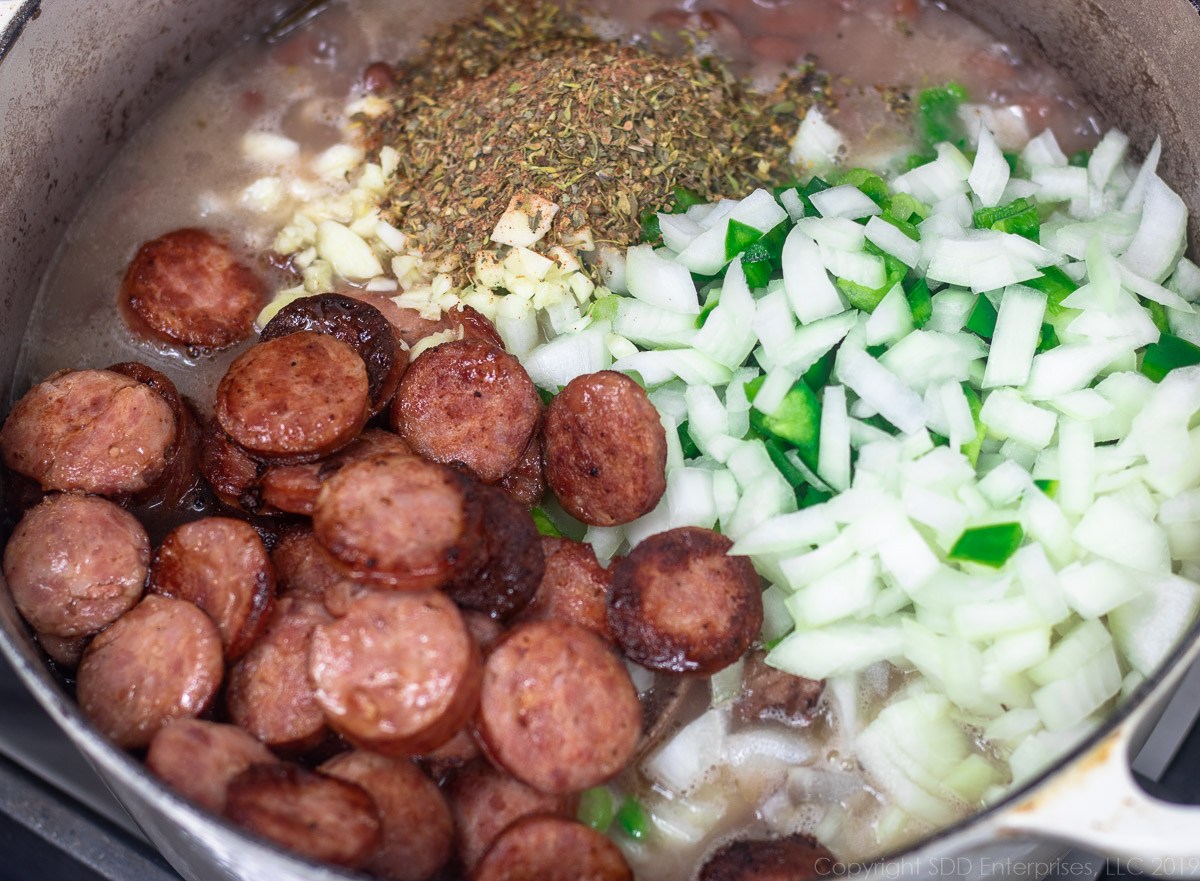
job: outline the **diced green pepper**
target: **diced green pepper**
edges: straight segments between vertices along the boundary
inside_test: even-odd
[[[1062,306],[1063,301],[1078,289],[1078,285],[1061,269],[1055,266],[1049,266],[1041,269],[1042,275],[1024,282],[1022,284],[1047,294],[1047,314],[1053,316],[1058,314],[1066,308]]]
[[[990,229],[1022,236],[1035,242],[1040,242],[1040,220],[1036,207],[1024,198],[1018,198],[1007,205],[991,208],[982,208],[974,212],[974,226],[979,229]]]
[[[1070,157],[1068,161],[1071,166],[1078,167],[1085,167],[1088,165],[1090,158],[1089,150],[1084,149],[1077,152]]]
[[[700,194],[688,188],[681,186],[676,186],[673,193],[675,208],[675,213],[684,213],[689,208],[698,205],[706,204],[707,202]]]
[[[719,303],[720,295],[720,287],[711,288],[695,321],[696,328],[702,328],[706,322],[709,316]]]
[[[920,240],[920,233],[916,226],[912,223],[906,220],[899,220],[885,210],[880,216],[880,219],[894,226],[902,232],[909,238],[915,241]]]
[[[1038,479],[1033,482],[1045,495],[1052,499],[1056,497],[1059,485],[1059,481],[1054,479]]]
[[[923,220],[929,217],[931,213],[931,208],[908,193],[897,193],[890,198],[884,211],[896,220],[912,222],[914,217]]]
[[[623,297],[616,295],[608,295],[600,298],[594,301],[588,310],[588,316],[594,320],[598,321],[615,319],[623,299]]]
[[[782,442],[772,437],[766,437],[763,441],[770,459],[783,478],[794,490],[798,505],[802,506],[809,487],[807,480],[801,471],[787,458],[785,448]]]
[[[752,244],[762,238],[762,232],[755,228],[736,220],[729,220],[725,242],[725,256],[727,260],[731,260]]]
[[[813,205],[810,197],[814,194],[831,188],[832,185],[820,177],[815,176],[808,181],[800,192],[801,200],[804,206],[806,216],[810,216],[819,214]]]
[[[781,258],[784,245],[791,228],[790,221],[782,221],[762,236],[756,244],[764,248],[772,260],[778,262]]]
[[[968,529],[960,536],[948,554],[949,559],[977,563],[999,569],[1019,548],[1024,538],[1024,531],[1019,523],[1004,523]]]
[[[977,393],[966,383],[962,383],[961,386],[967,399],[969,407],[976,429],[976,434],[974,438],[962,447],[961,451],[968,459],[973,467],[977,464],[978,460],[986,434],[986,427],[982,422],[980,416],[982,407],[982,403]]]
[[[642,805],[633,796],[627,796],[618,809],[615,818],[618,825],[628,836],[636,840],[640,840],[646,837],[649,831],[648,818]]]
[[[852,307],[870,313],[875,309],[890,290],[904,279],[908,272],[908,267],[898,259],[884,252],[868,240],[864,247],[864,251],[882,257],[885,264],[886,278],[883,285],[875,289],[868,289],[854,282],[840,278],[835,278],[835,285]]]
[[[805,508],[814,506],[827,501],[832,498],[832,494],[828,492],[822,491],[810,486],[804,493],[803,498],[799,499],[798,504],[799,508]]]
[[[921,278],[906,291],[906,297],[912,314],[914,326],[919,329],[925,327],[932,318],[932,301],[927,279]]]
[[[616,808],[615,801],[610,791],[602,786],[584,791],[580,796],[577,820],[601,833],[605,833],[611,825],[616,814]]]
[[[837,348],[833,348],[808,369],[802,378],[810,388],[816,390],[828,385],[835,364]]]
[[[639,218],[642,235],[642,242],[646,244],[652,244],[656,245],[661,243],[661,229],[657,212],[652,208],[648,207],[642,211]]]
[[[815,394],[803,380],[799,380],[792,387],[772,414],[767,415],[753,407],[750,412],[751,425],[765,436],[775,437],[796,447],[803,462],[811,469],[817,468],[821,407]],[[766,377],[761,376],[745,384],[747,396],[752,403]]]
[[[847,171],[841,178],[840,185],[854,186],[881,206],[887,201],[889,196],[887,184],[878,175],[864,168],[855,168]]]
[[[1161,334],[1170,334],[1170,327],[1166,307],[1159,303],[1154,301],[1139,297],[1139,301],[1149,314],[1155,326]]]
[[[1051,323],[1044,323],[1040,329],[1036,353],[1040,354],[1055,348],[1061,344],[1055,328]]]
[[[562,533],[541,508],[533,508],[530,513],[540,534],[546,536],[561,537]]]
[[[800,196],[803,186],[798,180],[793,180],[785,184],[776,186],[772,188],[773,195],[776,201],[781,207],[785,207],[781,199],[782,195],[789,190],[794,190]]]
[[[1010,174],[1016,174],[1019,160],[1019,156],[1017,153],[1009,152],[1003,152],[1002,155],[1009,167]]]
[[[935,160],[937,155],[931,154],[910,154],[906,159],[904,163],[904,172],[913,170]]]
[[[997,311],[986,294],[980,294],[966,324],[966,329],[989,341],[994,334],[998,315]]]
[[[694,459],[700,457],[701,453],[690,434],[687,421],[683,421],[679,426],[677,431],[682,449],[682,454],[684,459]]]
[[[555,392],[539,387],[538,387],[537,391],[543,403],[548,406],[555,396]]]
[[[630,369],[622,371],[622,372],[638,384],[643,390],[647,388],[646,382],[639,371]]]
[[[1188,341],[1170,334],[1162,334],[1157,342],[1148,346],[1142,356],[1141,372],[1155,382],[1159,382],[1173,369],[1200,364],[1200,348]]]
[[[770,280],[773,269],[773,265],[770,255],[761,242],[757,242],[746,249],[742,254],[742,265],[748,286],[753,290],[765,287]]]
[[[958,108],[968,97],[966,89],[960,84],[952,82],[940,87],[927,88],[921,91],[918,97],[918,107],[920,123],[918,133],[923,142],[930,147],[945,141],[953,141],[961,137],[962,125],[958,116]]]

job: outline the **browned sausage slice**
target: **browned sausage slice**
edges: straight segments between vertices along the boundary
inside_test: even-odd
[[[380,429],[371,428],[366,430],[350,444],[327,459],[307,464],[269,466],[258,481],[263,501],[274,508],[291,513],[311,516],[322,483],[343,467],[378,453],[394,452],[410,454],[412,449],[396,434]]]
[[[258,513],[262,507],[256,485],[262,466],[245,451],[227,436],[216,419],[212,418],[204,425],[201,435],[199,459],[198,463],[201,473],[219,500],[230,507]]]
[[[484,561],[480,569],[460,575],[445,585],[443,589],[460,607],[481,612],[502,620],[510,617],[526,605],[536,591],[544,570],[544,556],[537,527],[527,509],[496,487],[478,486],[476,491],[483,504]]]
[[[604,640],[591,632],[555,619],[524,624],[512,629],[489,654],[485,666],[483,690],[476,719],[476,733],[490,758],[517,778],[547,793],[577,792],[601,784],[620,772],[632,755],[642,729],[641,707],[626,668]]]
[[[482,544],[482,507],[466,479],[444,467],[413,456],[386,453],[346,466],[323,484],[313,511],[313,529],[319,541],[356,576],[384,587],[415,590],[437,587],[458,572],[478,565]]]
[[[618,644],[630,659],[653,670],[682,674],[710,675],[739,660],[761,631],[763,616],[760,580],[748,558],[727,555],[733,542],[714,531],[695,527],[683,527],[651,536],[614,565],[608,620]]]
[[[209,617],[192,603],[151,594],[94,639],[85,652],[78,671],[77,692],[81,711],[98,729],[124,748],[145,747],[160,728],[178,718],[195,717],[204,712],[218,691],[224,670],[219,632]]]
[[[284,532],[271,550],[271,559],[276,576],[277,589],[280,594],[298,593],[321,600],[328,584],[343,576],[332,557],[317,541],[310,528],[299,526]]]
[[[3,553],[3,571],[17,608],[36,631],[63,638],[79,638],[98,632],[132,608],[142,595],[149,563],[149,540],[140,523],[133,516],[112,502],[96,497],[56,494],[50,495],[23,516]]]
[[[61,637],[39,632],[36,636],[38,643],[53,662],[62,669],[74,670],[78,665],[86,648],[90,642],[91,637],[79,637],[75,638]]]
[[[382,819],[382,845],[364,867],[370,874],[393,881],[428,881],[451,859],[455,827],[446,800],[434,782],[410,760],[390,758],[362,751],[352,751],[338,756],[322,764],[319,771],[361,786],[375,801]]]
[[[179,719],[161,729],[150,742],[145,762],[151,772],[205,809],[218,814],[224,811],[228,784],[236,776],[254,764],[270,764],[277,760],[265,746],[238,727],[195,719]]]
[[[494,483],[512,470],[524,454],[538,422],[541,405],[537,391],[520,362],[499,347],[479,341],[466,339],[429,348],[413,361],[399,388],[392,410],[392,425],[419,455],[441,463],[463,462],[483,483]]]
[[[697,881],[806,881],[831,875],[838,867],[832,854],[813,838],[799,833],[784,838],[772,840],[738,840],[721,848],[703,865]]]
[[[499,480],[496,485],[527,508],[533,508],[540,504],[545,493],[546,486],[542,437],[540,432],[536,432],[515,468]]]
[[[332,727],[356,745],[392,756],[420,755],[447,742],[465,723],[478,704],[482,665],[479,650],[454,604],[440,592],[374,592],[357,598],[342,618],[317,628],[312,637],[309,670],[318,701]]]
[[[574,819],[578,806],[578,797],[574,795],[556,795],[539,792],[484,760],[477,760],[455,772],[445,786],[457,833],[458,853],[463,866],[469,872],[503,829],[520,818],[534,814],[548,814]]]
[[[479,340],[504,348],[503,342],[491,321],[471,307],[463,305],[448,310],[437,319],[427,319],[416,309],[399,306],[391,299],[381,294],[361,291],[350,291],[347,295],[371,304],[377,308],[390,322],[398,339],[410,348],[430,335],[448,330],[462,331],[462,338]]]
[[[742,678],[742,691],[734,704],[734,714],[741,722],[776,721],[792,726],[803,726],[811,721],[824,688],[824,681],[795,676],[765,663],[766,651],[757,650],[747,655]]]
[[[212,617],[220,632],[227,660],[235,660],[246,653],[265,624],[268,608],[275,589],[275,579],[269,556],[257,532],[246,522],[228,518],[210,517],[179,526],[169,533],[155,553],[150,572],[149,587],[152,592],[192,602]]]
[[[218,422],[229,437],[253,455],[270,459],[311,460],[338,450],[356,437],[367,422],[369,401],[367,375],[364,361],[351,346],[327,334],[303,331],[255,344],[232,363],[218,386],[215,411]]]
[[[300,594],[289,594],[277,598],[263,633],[249,651],[229,671],[226,706],[231,720],[255,737],[271,746],[300,753],[316,745],[327,735],[325,717],[308,679],[308,656],[313,631],[317,626],[330,620],[320,599]]]
[[[148,386],[129,377],[106,370],[78,370],[58,374],[35,386],[17,402],[0,432],[0,448],[6,466],[39,482],[44,489],[113,496],[140,491],[152,485],[163,473],[176,439],[176,418],[169,405]]]
[[[633,873],[621,852],[612,841],[583,824],[557,816],[535,815],[518,820],[503,831],[484,855],[470,877],[472,881],[607,881],[633,881]]]
[[[541,542],[545,558],[544,574],[533,598],[519,616],[521,622],[554,618],[574,624],[592,631],[612,642],[614,638],[607,621],[607,603],[612,574],[600,565],[590,545],[563,538],[543,536]]]
[[[206,231],[198,229],[180,229],[143,244],[128,267],[122,286],[122,295],[134,313],[153,331],[171,341],[204,348],[222,348],[247,337],[252,330],[254,318],[264,302],[266,290],[262,282],[248,267],[237,261],[228,247]]]
[[[351,868],[361,868],[371,860],[381,842],[381,821],[374,800],[362,787],[318,772],[308,771],[293,765],[277,763],[253,765],[235,777],[228,786],[225,813],[230,820],[247,830],[314,859]]]
[[[300,331],[311,331],[328,334],[348,344],[356,350],[366,366],[372,415],[381,411],[391,400],[408,363],[407,355],[397,346],[397,339],[388,320],[375,306],[362,300],[338,294],[329,293],[297,299],[284,306],[261,331],[260,339],[266,341]]]
[[[659,415],[643,389],[629,377],[612,370],[574,378],[549,404],[544,432],[546,482],[567,511],[587,524],[609,526],[628,523],[655,508],[665,491],[666,437]]]

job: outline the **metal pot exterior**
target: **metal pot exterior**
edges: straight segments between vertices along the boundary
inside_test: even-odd
[[[20,170],[0,191],[0,398],[9,399],[13,372],[38,283],[74,212],[127,134],[233,40],[263,28],[287,2],[170,2],[166,0],[28,0],[0,16],[0,135],[8,168]],[[1068,70],[1089,98],[1144,151],[1158,133],[1164,141],[1162,176],[1182,194],[1194,216],[1200,215],[1200,39],[1200,15],[1189,0],[999,0],[958,0],[958,8],[1002,38],[1036,50]],[[982,866],[1052,861],[1061,846],[1036,842],[1039,835],[1072,840],[1104,852],[1127,856],[1147,848],[1186,848],[1200,857],[1200,809],[1163,814],[1144,796],[1126,791],[1128,753],[1156,717],[1188,664],[1200,654],[1200,630],[1194,628],[1166,671],[1147,685],[1090,744],[1041,781],[980,816],[934,836],[884,865],[863,869],[884,878],[978,878]],[[93,764],[140,827],[184,877],[193,881],[327,881],[348,876],[249,839],[225,822],[202,813],[149,776],[135,760],[94,732],[46,668],[5,590],[0,590],[0,648],[45,708]],[[1152,820],[1127,835],[1115,807],[1128,799]],[[1173,840],[1146,838],[1163,822]],[[1193,224],[1192,247],[1197,248],[1200,235]],[[1077,798],[1082,791],[1093,792],[1090,802]],[[837,876],[854,867],[830,867]]]

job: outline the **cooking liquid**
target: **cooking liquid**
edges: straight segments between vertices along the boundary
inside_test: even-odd
[[[266,259],[276,232],[307,198],[330,189],[308,170],[310,159],[345,139],[343,109],[349,98],[364,94],[361,73],[371,61],[402,59],[428,33],[473,4],[407,4],[401,9],[386,0],[334,4],[305,30],[275,47],[249,38],[203,74],[130,140],[78,212],[41,287],[12,385],[16,396],[57,369],[139,360],[166,373],[208,414],[217,383],[232,359],[252,341],[217,353],[190,352],[132,337],[117,310],[117,290],[126,265],[142,242],[181,227],[200,226],[226,232],[237,250],[277,288],[296,282]],[[988,35],[937,5],[908,0],[728,0],[719,12],[703,12],[703,3],[662,0],[594,0],[592,24],[601,34],[651,45],[673,46],[679,26],[695,22],[711,31],[704,45],[731,58],[765,83],[810,53],[830,75],[836,104],[828,119],[845,134],[849,149],[843,164],[881,167],[913,150],[911,130],[892,110],[888,100],[951,81],[963,82],[971,96],[1026,119],[1030,136],[1050,125],[1068,154],[1095,142],[1099,127],[1070,87],[1044,67],[1023,62]],[[815,833],[842,859],[861,859],[881,850],[871,825],[885,807],[881,798],[857,775],[850,748],[854,735],[908,677],[882,664],[851,682],[831,683],[814,725],[794,730],[763,722],[766,727],[788,732],[814,768],[831,772],[829,789],[818,797],[788,792],[785,762],[756,758],[740,771],[721,771],[679,807],[695,818],[710,809],[719,815],[695,821],[701,833],[670,840],[655,832],[642,842],[613,831],[643,881],[673,881],[693,876],[697,864],[724,839],[751,834]],[[299,143],[299,156],[273,163],[245,158],[241,140],[248,131],[281,134]],[[263,212],[242,196],[249,184],[269,174],[283,178],[289,190],[277,208]],[[619,791],[639,794],[647,805],[670,806],[670,800],[631,768],[616,784]],[[150,524],[151,535],[161,535],[164,524]]]

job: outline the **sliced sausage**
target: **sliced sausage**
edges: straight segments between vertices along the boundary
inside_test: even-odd
[[[151,388],[127,376],[105,370],[79,370],[60,373],[33,387],[14,407],[0,432],[0,449],[6,466],[39,482],[44,489],[114,496],[145,490],[162,476],[176,439],[176,418],[169,405]]]
[[[473,762],[454,773],[446,783],[446,791],[457,832],[458,855],[468,873],[501,831],[518,819],[535,814],[547,814],[573,819],[578,808],[578,796],[570,794],[548,794],[540,792],[481,759]]]
[[[361,786],[317,772],[309,771],[294,765],[275,763],[252,765],[232,779],[227,790],[225,815],[238,826],[314,859],[350,868],[362,868],[370,861],[380,846],[382,824],[374,800]]]
[[[219,500],[230,507],[257,513],[263,513],[260,495],[255,484],[263,467],[225,433],[216,419],[212,418],[205,423],[201,435],[201,443],[198,463],[201,473]]]
[[[266,286],[252,271],[236,259],[230,249],[207,231],[199,229],[180,229],[143,244],[128,267],[120,293],[134,314],[155,333],[173,342],[205,348],[224,348],[249,336],[255,316],[265,303]]]
[[[769,840],[740,840],[724,846],[715,852],[704,865],[698,877],[698,881],[805,881],[830,875],[836,867],[833,855],[812,837],[800,834],[794,834],[784,838]]]
[[[245,654],[265,625],[269,605],[275,591],[274,572],[266,549],[256,530],[246,522],[222,517],[210,517],[181,525],[170,532],[156,551],[150,571],[149,587],[152,592],[192,602],[212,617],[220,632],[227,661],[235,660]]]
[[[260,340],[266,341],[301,331],[311,331],[328,334],[350,345],[361,357],[366,367],[371,415],[380,412],[391,400],[408,363],[407,355],[397,346],[397,339],[388,320],[375,306],[362,300],[338,294],[327,293],[295,300],[283,307],[261,331]]]
[[[317,699],[332,727],[355,745],[392,756],[420,755],[449,741],[465,723],[478,703],[482,671],[480,652],[455,605],[440,592],[374,592],[357,598],[342,619],[315,628],[309,659],[309,671]]]
[[[491,320],[473,308],[464,304],[460,304],[447,310],[443,318],[455,329],[461,328],[463,339],[474,340],[491,344],[501,349],[505,348],[504,342]]]
[[[728,555],[733,542],[714,531],[695,527],[684,527],[650,536],[614,565],[608,619],[619,646],[630,659],[653,670],[682,674],[710,675],[740,659],[762,629],[763,611],[760,580],[748,558]]]
[[[47,655],[58,667],[69,670],[74,670],[78,665],[86,648],[90,642],[91,637],[61,637],[40,632],[36,634],[37,641]]]
[[[397,435],[388,431],[372,428],[365,431],[347,446],[324,460],[307,464],[270,466],[260,475],[259,486],[263,501],[272,507],[286,512],[311,516],[322,483],[343,467],[378,453],[395,452],[409,454],[412,449]]]
[[[333,558],[316,539],[310,527],[299,526],[284,532],[271,551],[271,559],[276,577],[277,590],[281,594],[299,593],[319,600],[323,598],[327,586],[344,576]]]
[[[735,717],[743,722],[776,721],[792,726],[803,726],[811,721],[824,688],[824,681],[795,676],[765,663],[765,651],[757,650],[747,655],[742,678],[742,690],[733,707]]]
[[[614,638],[607,621],[607,604],[611,575],[598,561],[590,545],[563,538],[544,536],[540,539],[545,559],[544,573],[533,598],[517,618],[521,622],[554,618],[568,622],[592,631],[612,642]]]
[[[188,602],[150,594],[92,641],[85,652],[78,671],[77,692],[81,712],[103,733],[125,748],[145,748],[158,730],[175,719],[198,716],[206,710],[220,686],[224,670],[220,637],[215,625],[203,611]]]
[[[336,451],[354,439],[364,427],[369,411],[368,379],[364,361],[351,346],[332,336],[310,331],[302,331],[257,344],[235,359],[217,388],[215,413],[218,422],[231,439],[256,457],[297,461],[312,460]]]
[[[495,483],[512,470],[524,454],[538,422],[541,406],[537,391],[521,363],[498,347],[481,341],[466,339],[429,348],[413,361],[399,388],[392,410],[392,426],[420,456],[442,463],[462,462],[484,483]]]
[[[642,388],[630,378],[612,370],[575,378],[549,403],[544,431],[546,481],[558,500],[569,513],[586,523],[598,526],[610,526],[628,523],[655,508],[665,491],[666,435],[658,413]]]
[[[325,718],[308,678],[308,656],[313,632],[317,626],[330,620],[321,600],[301,594],[289,594],[277,598],[262,635],[249,651],[229,670],[226,706],[230,719],[258,739],[273,747],[292,752],[303,752],[319,744],[327,734]]]
[[[607,838],[589,827],[575,821],[556,816],[536,815],[519,819],[503,831],[486,852],[470,876],[471,881],[627,881],[633,881],[633,873],[618,847]]]
[[[313,510],[313,526],[316,537],[355,576],[384,587],[418,590],[439,586],[454,575],[478,565],[482,551],[482,507],[468,481],[451,470],[413,456],[386,453],[348,465],[324,483]]]
[[[375,306],[390,322],[397,337],[409,348],[431,335],[449,330],[461,331],[461,338],[479,340],[503,348],[503,342],[491,321],[470,306],[461,305],[446,311],[437,319],[426,318],[416,309],[399,306],[390,298],[378,293],[358,291],[351,291],[346,294]]]
[[[463,612],[464,622],[480,649],[484,657],[499,640],[504,632],[503,626],[491,616],[481,612],[468,610]]]
[[[618,773],[631,758],[641,732],[642,714],[636,692],[624,665],[604,640],[590,631],[556,620],[530,622],[512,629],[489,654],[485,666],[482,696],[475,721],[478,738],[490,759],[527,784],[547,793],[577,792],[603,783]]]
[[[431,878],[449,861],[453,851],[454,823],[445,798],[435,783],[411,760],[386,757],[362,751],[353,751],[337,756],[319,767],[320,772],[359,785],[374,799],[382,820],[382,845],[365,865],[366,871],[375,876],[393,881],[424,881]]]
[[[150,743],[145,762],[150,771],[185,796],[211,812],[219,814],[224,811],[227,787],[232,779],[254,764],[270,764],[277,761],[267,747],[236,726],[194,719],[179,719],[159,730]]]
[[[3,571],[17,608],[36,631],[63,638],[80,638],[100,631],[133,607],[142,595],[149,563],[149,540],[143,527],[133,516],[115,504],[99,497],[53,494],[25,514],[10,539],[3,555]]]
[[[168,455],[165,470],[154,483],[134,496],[135,503],[146,507],[162,504],[168,507],[184,507],[193,499],[199,478],[198,461],[200,446],[200,433],[199,422],[192,405],[181,396],[173,382],[164,374],[139,362],[123,362],[108,367],[110,371],[127,376],[146,385],[158,394],[170,407],[176,419],[176,440]]]
[[[528,508],[533,508],[541,503],[546,487],[542,437],[540,432],[535,432],[526,450],[514,468],[497,482],[496,486],[505,491],[508,495]]]
[[[544,571],[544,556],[537,527],[527,509],[496,487],[479,486],[476,490],[483,507],[484,563],[477,569],[459,576],[447,583],[443,589],[460,607],[481,612],[502,620],[510,617],[526,605],[537,590]]]
[[[461,729],[448,741],[440,747],[422,754],[418,759],[432,777],[440,782],[444,780],[448,774],[474,760],[482,755],[470,726]]]

